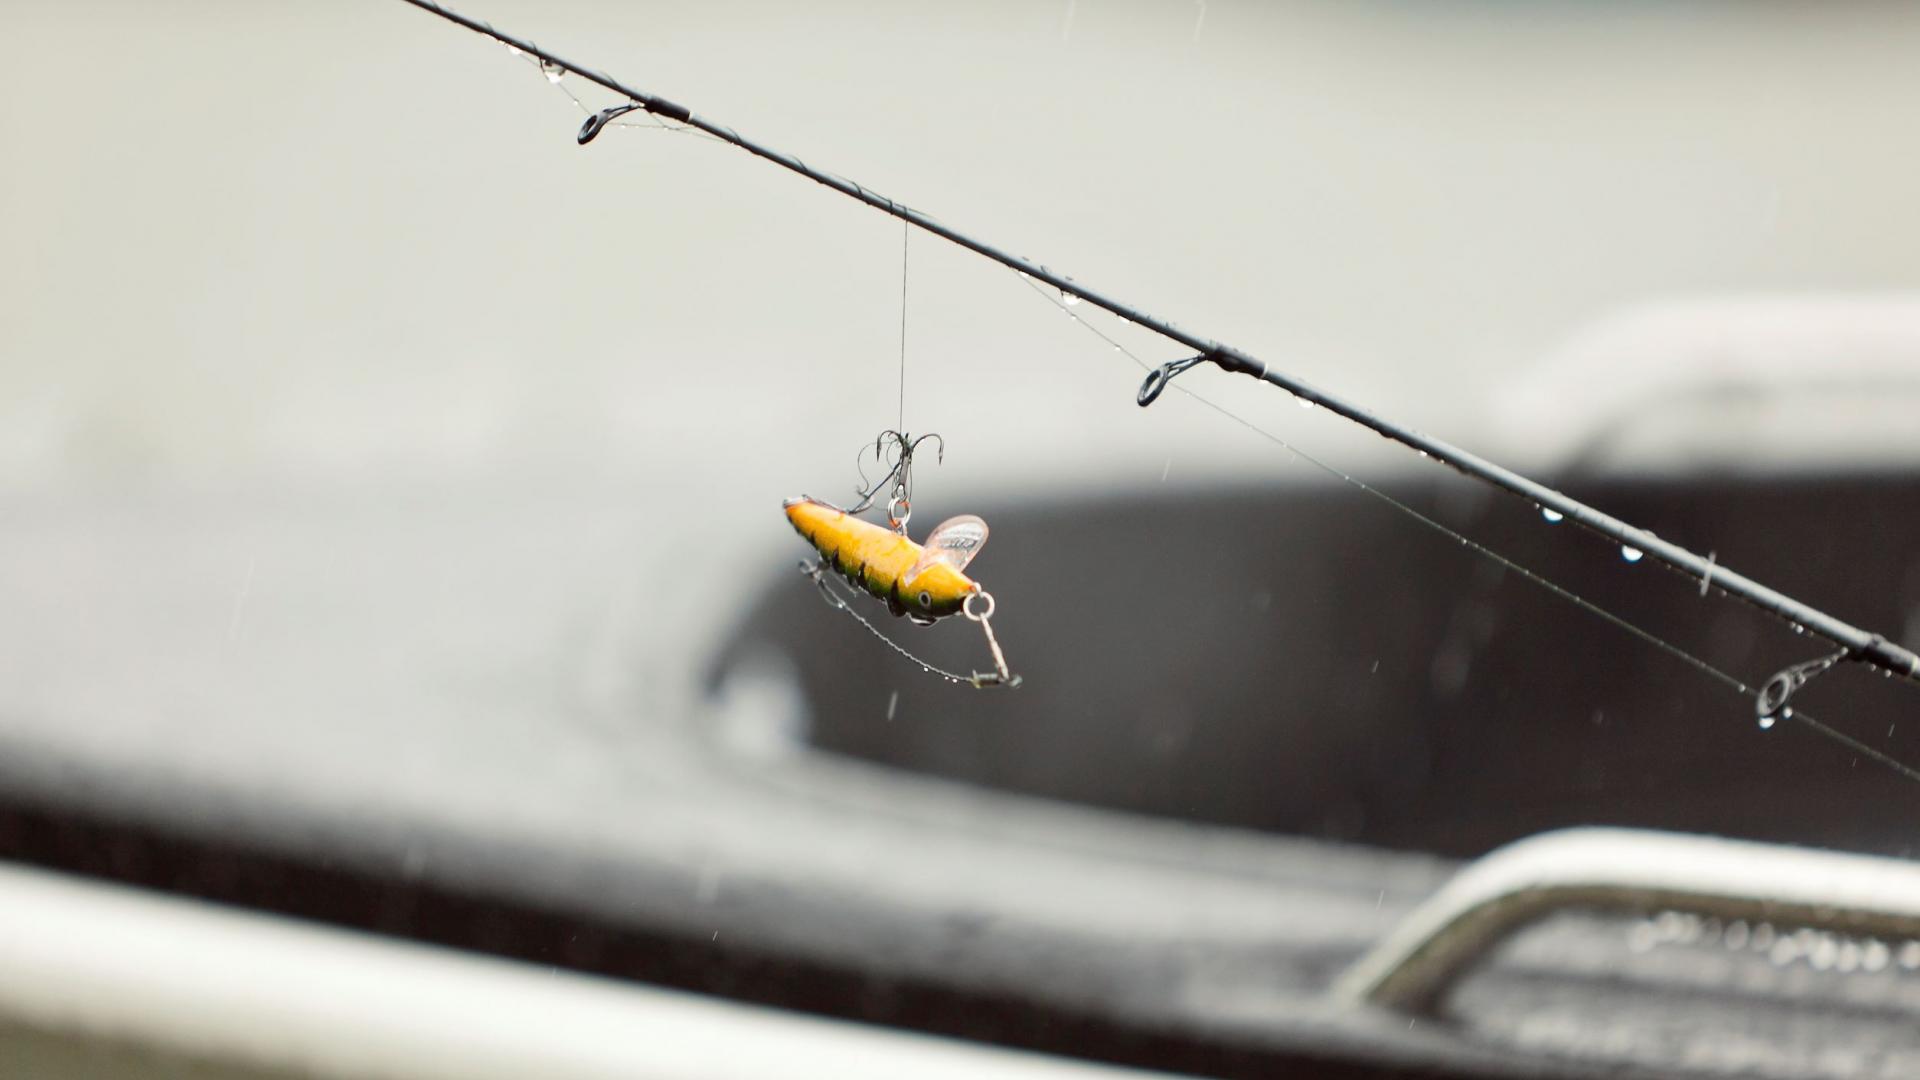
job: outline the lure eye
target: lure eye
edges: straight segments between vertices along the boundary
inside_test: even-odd
[[[924,590],[919,593],[918,599],[920,604],[924,608],[930,608],[932,599],[929,591]]]

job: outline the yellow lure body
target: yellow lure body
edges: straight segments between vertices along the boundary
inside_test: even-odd
[[[968,597],[982,588],[947,562],[928,560],[926,548],[903,535],[812,500],[801,498],[786,501],[784,509],[791,524],[819,553],[853,584],[886,603],[893,615],[907,614],[922,623],[961,612]]]

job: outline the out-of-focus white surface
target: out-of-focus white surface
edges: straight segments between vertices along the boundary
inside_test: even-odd
[[[1770,296],[1652,304],[1620,313],[1584,330],[1496,395],[1498,427],[1555,468],[1628,468],[1641,472],[1683,472],[1705,468],[1779,475],[1796,471],[1912,469],[1920,460],[1920,295]]]
[[[993,1077],[1011,1080],[1119,1080],[1148,1074],[819,1019],[390,941],[20,868],[0,865],[0,1020],[145,1047],[168,1056],[286,1070],[303,1076],[471,1080],[502,1078],[704,1080],[806,1075],[852,1078]]]
[[[1678,909],[1733,920],[1791,920],[1816,929],[1904,936],[1920,925],[1920,869],[1907,861],[1812,849],[1643,830],[1580,827],[1538,834],[1484,855],[1419,906],[1400,926],[1343,976],[1336,992],[1352,1000],[1417,1009],[1430,1002],[1507,938],[1552,911],[1628,911],[1652,915]]]

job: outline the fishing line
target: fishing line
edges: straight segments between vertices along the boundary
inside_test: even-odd
[[[904,396],[906,372],[908,258],[908,248],[911,232],[911,224],[903,220],[902,227],[901,287],[899,347],[899,395],[898,416],[895,430],[904,433],[906,429],[904,422]]]
[[[1193,332],[949,226],[924,213],[743,135],[664,97],[639,91],[608,75],[570,62],[528,41],[451,10],[433,0],[403,0],[410,5],[539,59],[556,83],[573,73],[622,97],[623,103],[601,113],[637,110],[693,128],[910,223],[976,253],[1052,285],[1066,295],[1092,303],[1125,320],[1197,351],[1198,356],[1160,368],[1161,384],[1189,367],[1208,362],[1224,371],[1249,375],[1370,429],[1487,484],[1504,489],[1611,538],[1625,547],[1671,566],[1694,578],[1714,577],[1723,591],[1794,625],[1846,647],[1848,660],[1870,664],[1909,680],[1920,681],[1920,656],[1874,633],[1855,626],[1676,545],[1482,457],[1313,386],[1241,350]],[[591,117],[579,140],[586,142],[593,133]],[[1152,401],[1142,388],[1142,405]]]
[[[839,594],[822,570],[818,567],[803,563],[802,568],[814,581],[829,605],[848,614],[871,634],[897,653],[927,672],[957,684],[968,684],[974,681],[973,677],[957,674],[932,665],[896,642],[862,615]]]
[[[576,94],[566,82],[567,69],[523,51],[511,44],[502,42],[511,56],[526,62],[542,75],[545,80],[559,90],[580,111],[589,117],[588,125],[583,128],[578,141],[583,144],[590,141],[607,127],[662,131],[698,137],[711,142],[724,141],[697,129],[669,122],[664,118],[640,109],[626,109],[618,106],[609,109],[595,110]],[[645,119],[639,122],[623,118],[635,112]]]
[[[1207,362],[1227,372],[1248,375],[1284,390],[1303,403],[1317,405],[1478,480],[1528,500],[1546,514],[1573,521],[1616,542],[1630,559],[1647,556],[1795,627],[1844,647],[1838,659],[1864,663],[1911,681],[1920,681],[1920,655],[1728,568],[1484,458],[1315,387],[1243,351],[1204,336],[982,241],[911,207],[747,137],[670,100],[635,89],[605,74],[573,63],[528,41],[446,8],[433,0],[404,0],[408,4],[501,43],[516,55],[535,57],[549,81],[559,85],[572,73],[621,97],[621,103],[590,116],[578,138],[585,144],[604,126],[631,112],[643,111],[669,130],[692,131],[730,144],[1057,289],[1069,304],[1084,300],[1128,322],[1197,351],[1197,355],[1152,369],[1137,398],[1148,405],[1179,373]],[[1771,690],[1796,669],[1790,667],[1769,679],[1762,694]],[[1788,680],[1782,693],[1789,697],[1805,680]]]
[[[1746,698],[1754,697],[1756,688],[1698,656],[1561,585],[1299,447],[1280,436],[1181,384],[1171,387],[1197,403],[1286,450],[1291,458],[1301,458],[1321,471],[1366,494],[1585,611],[1634,636],[1690,666]],[[1799,722],[1811,730],[1918,783],[1920,770],[1831,726],[1797,708],[1783,704],[1774,716]],[[1022,274],[1019,279],[1038,295],[1141,368],[1150,371],[1156,368]]]

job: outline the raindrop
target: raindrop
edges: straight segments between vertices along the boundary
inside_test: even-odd
[[[1853,940],[1849,939],[1841,942],[1838,949],[1838,954],[1834,960],[1834,968],[1843,973],[1848,973],[1858,970],[1863,960],[1863,950],[1860,944]]]
[[[1902,944],[1898,952],[1897,959],[1899,966],[1906,970],[1913,970],[1920,969],[1920,941],[1908,940]]]
[[[505,42],[501,42],[510,55],[516,58],[521,58],[524,54],[518,47],[511,43]]]
[[[1660,941],[1670,942],[1681,940],[1684,934],[1686,916],[1678,912],[1669,910],[1660,912],[1655,918],[1654,923]]]
[[[1558,523],[1564,520],[1564,514],[1549,507],[1541,507],[1541,516],[1549,523]]]
[[[1803,635],[1805,632],[1805,626],[1795,623],[1791,625],[1793,633],[1797,635]]]
[[[1636,563],[1642,559],[1644,553],[1639,549],[1622,544],[1621,551],[1622,558],[1629,563]]]
[[[1304,397],[1297,397],[1296,402],[1302,409],[1309,409],[1313,408],[1315,403],[1311,400]]]
[[[1074,294],[1062,290],[1061,294],[1062,302],[1068,306],[1075,306],[1081,303],[1082,298]]]
[[[1829,970],[1836,966],[1839,958],[1840,945],[1833,935],[1823,932],[1814,937],[1812,948],[1806,950],[1811,965],[1815,970],[1824,971]]]
[[[1654,926],[1650,921],[1642,920],[1632,925],[1628,932],[1628,946],[1632,952],[1644,953],[1652,950],[1658,942],[1657,934]]]
[[[550,64],[543,61],[541,65],[543,72],[551,83],[559,85],[567,73],[565,68],[555,64]]]
[[[1776,724],[1776,718],[1772,715],[1764,715],[1758,718],[1758,726],[1763,730],[1771,729]]]
[[[891,692],[887,706],[886,719],[890,721],[894,720],[899,695],[897,690]]]
[[[1891,959],[1891,951],[1886,944],[1876,939],[1869,939],[1863,949],[1862,968],[1869,972],[1878,972],[1887,968]]]

